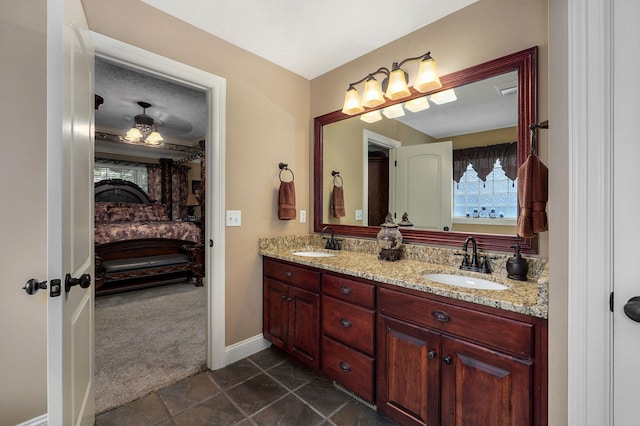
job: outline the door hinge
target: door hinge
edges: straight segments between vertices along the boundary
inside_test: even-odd
[[[610,294],[609,303],[609,307],[611,312],[614,312],[614,293],[613,290]]]

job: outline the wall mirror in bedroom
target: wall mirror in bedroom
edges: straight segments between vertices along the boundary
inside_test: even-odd
[[[528,125],[537,121],[536,62],[538,48],[534,47],[440,77],[443,87],[426,95],[412,90],[412,95],[399,101],[391,101],[358,115],[350,116],[338,111],[317,117],[314,124],[314,231],[319,232],[324,226],[331,225],[336,233],[357,237],[375,237],[387,212],[393,212],[397,224],[405,212],[413,226],[402,229],[404,241],[433,244],[460,248],[468,235],[473,235],[485,250],[510,251],[509,247],[518,242],[526,253],[536,253],[536,238],[523,239],[516,236],[517,200],[517,169],[530,153]],[[333,185],[343,186],[345,216],[335,215],[332,205]],[[405,114],[391,119],[389,106],[400,110]]]

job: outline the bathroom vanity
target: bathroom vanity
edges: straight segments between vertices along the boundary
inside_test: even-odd
[[[425,272],[460,273],[450,265],[412,260],[392,262],[380,261],[375,254],[341,251],[326,257],[298,256],[291,247],[261,242],[260,252],[264,258],[264,337],[302,363],[334,380],[343,387],[375,405],[378,410],[403,424],[418,425],[486,424],[499,425],[543,425],[547,423],[547,281],[544,269],[538,265],[538,275],[525,282],[509,281],[500,269],[490,278],[508,286],[504,291],[467,289],[440,284],[424,278]]]

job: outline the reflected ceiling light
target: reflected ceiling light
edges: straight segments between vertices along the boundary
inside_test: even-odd
[[[387,67],[382,67],[358,81],[349,84],[346,94],[342,112],[349,115],[354,115],[363,112],[365,107],[372,108],[385,103],[385,97],[390,100],[398,100],[411,95],[411,90],[408,85],[409,74],[401,68],[406,62],[420,60],[420,66],[413,87],[416,91],[423,93],[441,88],[442,85],[436,71],[434,59],[430,55],[430,51],[418,57],[409,58],[393,63],[391,71]],[[365,81],[364,93],[361,102],[355,86]],[[381,85],[374,77],[378,74],[384,74],[385,77]]]
[[[406,102],[405,104],[405,108],[410,111],[415,113],[424,110],[429,109],[430,105],[425,95],[424,97],[416,98]]]
[[[360,118],[361,120],[366,122],[368,123],[372,123],[381,120],[382,118],[380,111],[381,110],[375,110],[361,115]]]
[[[457,98],[454,89],[448,89],[443,91],[435,93],[430,96],[430,100],[434,103],[439,105],[455,101]]]
[[[402,106],[402,104],[397,104],[384,108],[383,113],[386,117],[390,119],[400,117],[405,115],[404,110]]]
[[[151,145],[161,145],[163,138],[157,130],[157,126],[152,117],[146,115],[146,109],[152,106],[152,105],[146,102],[140,101],[136,103],[143,109],[143,113],[135,116],[133,125],[125,135],[125,140],[132,142],[138,142],[142,140]]]

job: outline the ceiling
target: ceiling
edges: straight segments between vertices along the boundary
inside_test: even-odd
[[[178,2],[166,0],[141,0],[146,3],[308,79],[314,78],[429,24],[478,0],[397,0],[392,3],[373,0],[299,0],[295,1],[279,0],[185,0]],[[197,150],[199,140],[205,138],[207,121],[206,96],[204,92],[163,80],[96,58],[95,94],[104,97],[104,105],[95,113],[96,127],[96,153],[116,153],[143,157],[180,159],[188,156]],[[145,111],[159,125],[158,129],[164,138],[164,148],[150,148],[142,144],[123,144],[122,137],[132,125],[134,116],[143,113],[138,101],[149,102],[152,106]],[[374,30],[364,30],[363,25],[367,22],[380,22]]]

